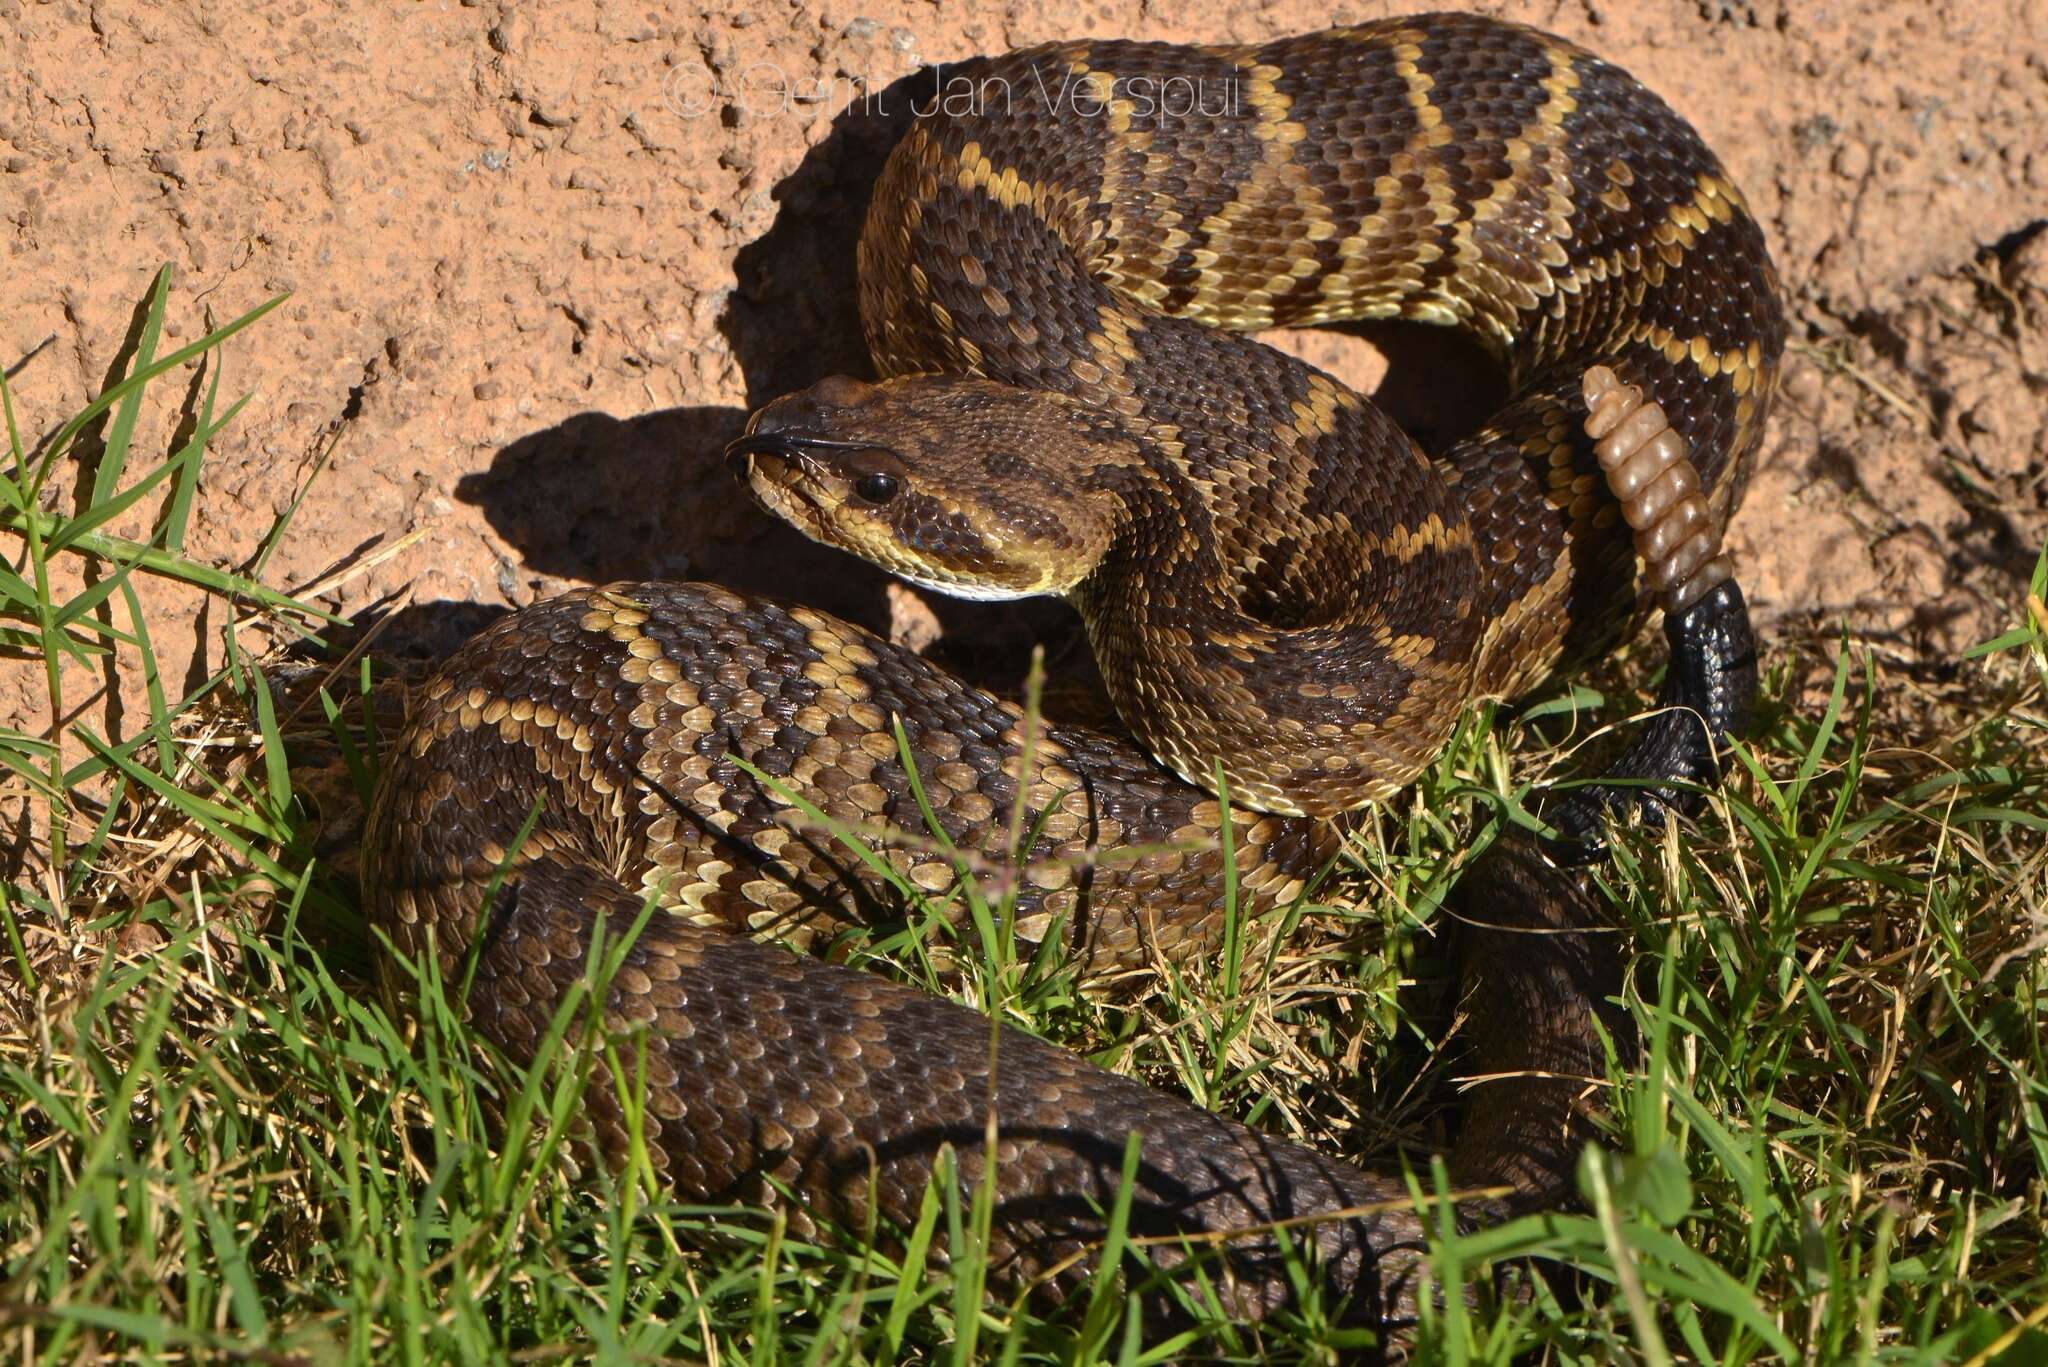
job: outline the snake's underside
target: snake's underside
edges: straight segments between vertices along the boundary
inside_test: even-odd
[[[646,1029],[646,1116],[653,1159],[694,1200],[797,1199],[797,1223],[913,1220],[942,1144],[958,1150],[963,1182],[985,1175],[984,1123],[995,1114],[996,1263],[1003,1277],[1066,1279],[1088,1270],[1131,1133],[1142,1136],[1134,1232],[1199,1236],[1315,1216],[1289,1231],[1361,1317],[1390,1324],[1412,1314],[1425,1227],[1402,1179],[1366,1173],[1113,1075],[1010,1029],[953,1005],[774,945],[899,904],[883,875],[944,895],[966,878],[1015,897],[1021,936],[1057,940],[1099,975],[1202,952],[1224,918],[1223,766],[1239,909],[1254,916],[1290,904],[1339,854],[1341,814],[1412,779],[1471,699],[1507,695],[1609,644],[1663,591],[1674,658],[1664,697],[1694,714],[1650,727],[1610,773],[1671,786],[1712,779],[1712,744],[1743,719],[1751,661],[1740,597],[1713,554],[1766,415],[1784,333],[1768,257],[1740,195],[1688,125],[1621,71],[1551,36],[1467,16],[1420,16],[1238,49],[1068,42],[954,66],[883,172],[862,244],[863,311],[882,384],[834,380],[760,414],[741,452],[758,494],[799,526],[927,581],[980,592],[1063,591],[1082,611],[1129,739],[1055,725],[1027,738],[1022,712],[835,618],[702,585],[622,583],[516,612],[463,648],[423,691],[384,775],[364,861],[370,911],[401,954],[438,954],[448,981],[480,935],[468,1009],[482,1034],[527,1059],[585,963],[594,922],[628,926],[650,898],[659,910],[627,952],[604,1008],[609,1026]],[[1468,1105],[1453,1172],[1515,1193],[1459,1207],[1466,1225],[1561,1197],[1578,1133],[1571,1080],[1605,1070],[1596,1019],[1613,964],[1584,891],[1531,844],[1504,841],[1469,869],[1460,893],[1480,924],[1461,938],[1477,1071],[1506,1075]],[[1509,404],[1439,458],[1424,457],[1366,401],[1314,369],[1233,332],[1377,315],[1444,323],[1478,336],[1509,370]],[[1294,1294],[1271,1232],[1220,1242],[1225,1308],[1257,1315]],[[1583,835],[1635,788],[1592,790],[1556,824]],[[590,1113],[608,1149],[626,1143],[625,1110],[600,1075]],[[1186,1251],[1162,1242],[1148,1256],[1171,1269]],[[1009,857],[1018,805],[1027,848]]]

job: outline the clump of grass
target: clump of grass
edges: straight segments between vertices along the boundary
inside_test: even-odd
[[[0,479],[0,650],[42,665],[50,726],[0,734],[0,800],[34,807],[38,823],[0,897],[0,1351],[27,1361],[110,1353],[160,1359],[888,1361],[1333,1360],[1356,1347],[1313,1303],[1258,1327],[1211,1322],[1148,1339],[1124,1286],[1104,1278],[1068,1317],[984,1296],[984,1206],[942,1183],[894,1257],[854,1239],[813,1246],[771,1214],[679,1204],[632,1166],[616,1177],[583,1160],[573,1122],[591,1068],[632,1069],[631,1045],[589,1028],[603,964],[556,1019],[542,1066],[508,1073],[471,1039],[430,972],[416,1024],[396,1022],[366,988],[352,887],[325,864],[290,750],[325,735],[360,795],[375,777],[372,676],[346,669],[296,715],[250,660],[252,620],[281,640],[320,632],[325,615],[262,582],[266,555],[230,574],[182,552],[209,442],[240,406],[216,407],[225,343],[261,310],[159,358],[170,282],[157,281],[126,379],[31,448],[0,376],[11,466]],[[1633,948],[1624,1002],[1646,1041],[1641,1068],[1609,1077],[1609,1141],[1580,1165],[1585,1207],[1438,1241],[1435,1275],[1454,1286],[1495,1258],[1541,1255],[1576,1272],[1520,1304],[1447,1302],[1418,1329],[1420,1355],[1457,1359],[1974,1360],[2044,1351],[2042,947],[2048,940],[2047,563],[2004,634],[1938,684],[1905,693],[1853,639],[1773,650],[1764,719],[1694,829],[1624,836],[1600,876]],[[1003,898],[955,909],[905,887],[902,923],[854,946],[854,956],[1221,1110],[1365,1162],[1440,1140],[1437,1054],[1444,1026],[1407,1015],[1401,985],[1442,971],[1427,933],[1477,814],[1578,763],[1554,732],[1566,713],[1621,720],[1651,681],[1627,658],[1601,676],[1609,698],[1577,686],[1508,720],[1476,715],[1413,793],[1377,814],[1340,875],[1349,910],[1305,905],[1280,928],[1237,926],[1217,959],[1163,975],[1148,994],[1103,1000],[1013,942]],[[165,692],[135,575],[166,575],[229,601],[225,668],[186,699]],[[202,360],[209,371],[186,437],[154,464],[132,448],[139,408],[168,374]],[[143,680],[149,713],[130,737],[100,737],[80,720],[75,674],[109,662]],[[101,448],[69,515],[51,511],[45,492],[95,431]],[[150,535],[122,540],[108,527],[154,501]],[[943,1236],[950,1263],[921,1256]]]

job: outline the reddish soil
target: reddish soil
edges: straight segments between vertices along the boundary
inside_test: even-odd
[[[347,563],[361,570],[319,598],[331,607],[522,603],[571,583],[638,575],[703,577],[805,599],[877,626],[968,641],[1040,629],[1059,618],[919,601],[754,512],[718,459],[751,407],[827,373],[864,368],[853,302],[852,244],[866,190],[907,99],[887,87],[924,63],[1084,32],[1188,40],[1254,39],[1413,7],[1379,3],[1162,6],[1139,0],[944,5],[879,0],[663,6],[319,3],[173,6],[0,2],[0,224],[9,294],[0,341],[27,440],[52,430],[116,372],[153,271],[176,269],[167,333],[178,344],[286,289],[290,302],[226,348],[223,394],[254,398],[214,449],[187,548],[220,566],[244,565],[332,442],[334,452],[265,573],[273,585],[302,588]],[[1627,66],[1705,131],[1766,225],[1792,301],[1795,347],[1783,404],[1732,543],[1768,638],[1848,623],[1896,660],[1938,664],[2008,623],[2016,587],[2048,530],[2048,11],[2033,0],[1650,1],[1643,3],[1478,3],[1564,34]],[[220,665],[220,610],[158,580],[144,586],[173,687]],[[0,660],[0,723],[44,730],[39,665]],[[1394,378],[1413,396],[1457,353],[1398,334]],[[1324,333],[1307,344],[1351,376],[1376,373],[1369,341]],[[135,724],[139,685],[91,698],[84,715],[101,732]],[[478,613],[420,607],[408,619],[431,639],[471,630]],[[167,401],[140,428],[144,451],[167,449],[178,414]],[[104,676],[79,670],[67,692],[86,700]]]

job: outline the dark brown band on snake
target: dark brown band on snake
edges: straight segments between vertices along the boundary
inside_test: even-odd
[[[1255,918],[1291,904],[1340,851],[1340,814],[1411,779],[1474,698],[1511,695],[1608,645],[1649,606],[1638,549],[1665,591],[1689,592],[1713,562],[1664,525],[1702,494],[1715,534],[1739,495],[1771,397],[1784,330],[1763,238],[1727,175],[1684,121],[1618,69],[1543,33],[1465,16],[1418,16],[1240,49],[1076,41],[975,61],[949,72],[1012,102],[919,121],[888,164],[863,239],[862,304],[882,384],[835,378],[765,409],[734,453],[758,495],[804,530],[956,591],[1065,593],[1082,611],[1120,714],[1143,743],[1059,726],[1028,744],[1021,712],[830,616],[698,585],[624,584],[535,604],[470,642],[422,693],[380,786],[364,859],[369,913],[401,956],[478,957],[467,1008],[480,1034],[526,1061],[585,962],[596,917],[615,927],[657,904],[604,1001],[608,1028],[645,1030],[649,1156],[686,1198],[745,1202],[793,1192],[797,1229],[913,1221],[942,1144],[979,1176],[994,1114],[997,1277],[1071,1284],[1100,1243],[1127,1136],[1143,1138],[1133,1221],[1141,1234],[1195,1237],[1305,1218],[1324,1284],[1372,1324],[1410,1318],[1426,1228],[1398,1177],[1371,1174],[1220,1118],[1005,1029],[950,1004],[749,937],[810,941],[844,917],[888,917],[898,882],[942,898],[964,878],[1016,894],[1020,935],[1059,943],[1098,976],[1200,952],[1216,941],[1226,880],[1214,764],[1226,768],[1239,910]],[[1460,1207],[1465,1224],[1562,1199],[1583,1133],[1578,1098],[1606,1066],[1595,1024],[1613,987],[1613,952],[1579,883],[1514,838],[1471,867],[1457,897],[1476,1071],[1495,1076],[1469,1104],[1453,1173],[1512,1193]],[[1458,326],[1501,354],[1514,396],[1482,429],[1433,461],[1341,384],[1230,329],[1394,315]],[[1650,785],[1582,788],[1552,819],[1586,841],[1619,806],[1662,812],[1714,777],[1714,747],[1747,715],[1755,653],[1732,579],[1671,602],[1666,707],[1609,773]],[[1257,1315],[1293,1294],[1270,1232],[1225,1245],[1226,1308]],[[1170,78],[1232,87],[1243,99],[1190,121],[1137,98]],[[608,1152],[626,1143],[623,1100],[597,1076],[589,1113]],[[1611,474],[1589,432],[1624,407],[1594,368],[1645,395],[1611,432]],[[1010,862],[1011,813],[1021,804],[1030,846]]]

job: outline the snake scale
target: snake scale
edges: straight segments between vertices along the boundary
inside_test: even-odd
[[[514,612],[464,647],[417,696],[374,805],[364,873],[371,920],[401,955],[437,954],[450,981],[475,947],[467,1009],[480,1033],[523,1061],[584,969],[595,920],[626,927],[650,898],[660,909],[626,954],[603,1008],[609,1027],[646,1030],[645,1116],[652,1159],[685,1197],[722,1202],[794,1198],[795,1229],[912,1220],[942,1143],[957,1148],[963,1183],[985,1173],[984,1123],[996,1117],[994,1258],[999,1277],[1062,1284],[1088,1270],[1131,1132],[1143,1137],[1130,1220],[1137,1235],[1212,1234],[1284,1221],[1354,1316],[1386,1326],[1413,1316],[1425,1226],[1400,1178],[1368,1173],[1214,1115],[1005,1028],[955,1005],[776,945],[893,904],[883,873],[939,894],[967,876],[1013,891],[1023,938],[1056,937],[1093,972],[1202,952],[1221,932],[1227,814],[1243,911],[1286,907],[1340,851],[1346,813],[1412,780],[1474,698],[1505,697],[1605,648],[1658,603],[1673,653],[1659,713],[1609,772],[1642,783],[1591,787],[1552,810],[1553,825],[1589,844],[1609,807],[1665,808],[1714,775],[1713,745],[1744,720],[1755,669],[1743,604],[1717,547],[1766,419],[1785,332],[1772,268],[1745,201],[1691,127],[1623,71],[1551,35],[1471,16],[1433,14],[1236,48],[1068,41],[951,66],[881,173],[861,242],[860,303],[880,382],[833,378],[760,411],[730,457],[759,500],[803,530],[924,583],[979,597],[1058,592],[1080,609],[1128,738],[1054,725],[1028,737],[1022,712],[829,615],[697,584],[618,584]],[[1514,1193],[1458,1207],[1467,1225],[1561,1198],[1577,1142],[1571,1078],[1605,1070],[1594,1025],[1613,968],[1585,888],[1529,840],[1506,839],[1468,870],[1459,895],[1486,913],[1461,942],[1477,1071],[1519,1075],[1475,1090],[1452,1168]],[[1432,459],[1351,389],[1243,331],[1392,316],[1456,327],[1499,356],[1512,396],[1473,433]],[[1208,1263],[1227,1309],[1255,1317],[1296,1295],[1276,1236],[1255,1228]],[[600,1075],[588,1113],[608,1150],[626,1143],[626,1107]],[[861,860],[800,811],[809,806],[859,833]],[[1155,1268],[1185,1265],[1171,1240],[1148,1249]],[[1007,858],[1018,804],[1027,848]]]

